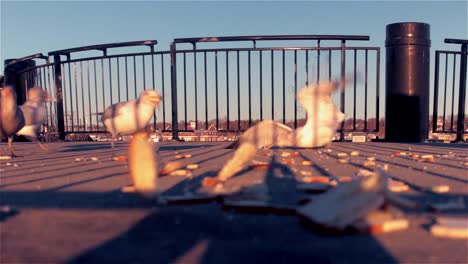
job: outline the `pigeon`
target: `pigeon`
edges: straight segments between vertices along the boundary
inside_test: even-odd
[[[308,86],[299,91],[297,98],[300,104],[304,107],[307,114],[307,119],[305,125],[294,130],[278,122],[271,120],[262,121],[250,128],[234,143],[230,146],[238,146],[233,158],[227,162],[218,174],[218,179],[223,181],[227,179],[244,168],[246,164],[252,160],[258,149],[267,148],[274,146],[279,147],[288,147],[311,148],[322,147],[330,143],[339,125],[344,119],[344,113],[340,112],[337,107],[333,104],[331,96],[333,92],[339,87],[339,82],[331,81],[327,82]]]
[[[157,157],[158,149],[154,150],[153,144],[149,140],[148,134],[144,129],[134,134],[130,142],[128,152],[129,152],[128,159],[128,163],[132,185],[123,187],[122,191],[126,193],[135,192],[145,198],[151,199],[158,197],[157,185],[158,171],[158,161]]]
[[[0,92],[0,139],[8,138],[8,148],[10,152],[11,157],[16,157],[12,144],[13,136],[25,125],[25,121],[23,113],[17,104],[16,91],[10,86],[5,86]]]
[[[114,152],[114,141],[117,136],[131,135],[145,128],[153,116],[154,111],[159,105],[161,98],[158,92],[154,90],[145,90],[140,93],[138,99],[117,103],[112,105],[105,109],[104,113],[102,115],[101,120],[112,137],[112,149]]]
[[[36,86],[28,90],[28,101],[19,107],[23,113],[25,125],[15,134],[25,136],[29,140],[38,143],[41,148],[48,151],[48,148],[41,144],[37,139],[36,135],[42,125],[46,122],[47,118],[47,114],[46,107],[45,103],[50,100],[49,94],[44,90],[40,87]]]

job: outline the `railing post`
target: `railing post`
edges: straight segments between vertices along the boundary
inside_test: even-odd
[[[64,119],[63,100],[62,85],[62,81],[61,62],[60,55],[54,55],[54,68],[55,78],[56,96],[57,118],[57,122],[59,137],[60,140],[65,140],[65,132]]]
[[[171,68],[171,89],[172,121],[172,140],[179,140],[178,133],[178,121],[177,90],[176,59],[175,44],[173,41],[170,45]]]
[[[434,82],[434,94],[433,103],[432,132],[435,133],[437,132],[438,110],[438,100],[439,80],[439,72],[440,52],[436,50],[435,59]]]
[[[428,139],[429,116],[429,73],[430,51],[430,25],[425,23],[408,22],[406,23],[396,23],[387,25],[386,30],[386,97],[385,140],[392,142],[423,142]]]
[[[346,41],[342,39],[341,44],[341,70],[340,75],[341,73],[340,82],[340,104],[341,108],[340,109],[342,113],[345,113],[345,81],[346,75],[345,77],[346,63]],[[345,140],[344,131],[344,126],[346,119],[344,119],[341,124],[340,141],[344,141]]]
[[[461,47],[461,59],[460,63],[459,92],[458,116],[457,125],[457,132],[456,141],[459,142],[464,140],[463,137],[464,132],[465,106],[466,88],[467,66],[467,45],[465,42]]]

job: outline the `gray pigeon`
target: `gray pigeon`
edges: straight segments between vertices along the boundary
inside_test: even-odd
[[[16,92],[11,86],[7,86],[0,91],[0,138],[8,138],[8,148],[12,157],[15,157],[14,150],[12,145],[13,137],[24,125],[25,121],[23,113],[16,103]]]
[[[112,139],[112,150],[114,150],[114,142],[116,137],[120,135],[131,135],[140,130],[144,129],[148,124],[154,113],[155,108],[159,106],[161,98],[158,92],[154,90],[144,90],[137,99],[114,104],[105,109],[101,119],[105,126],[107,131],[111,133]]]
[[[42,125],[46,122],[47,118],[47,114],[46,107],[45,103],[50,100],[49,94],[44,90],[40,87],[36,86],[28,90],[28,101],[19,107],[23,113],[25,121],[24,127],[19,130],[16,134],[25,136],[29,140],[38,143],[42,149],[47,150],[47,148],[40,143],[37,139],[36,135]]]

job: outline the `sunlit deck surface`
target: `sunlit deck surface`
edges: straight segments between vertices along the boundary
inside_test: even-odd
[[[162,206],[129,193],[121,193],[120,188],[129,184],[127,163],[110,160],[111,151],[109,142],[68,142],[48,144],[50,151],[45,153],[32,143],[15,143],[18,158],[0,161],[0,205],[7,205],[18,210],[17,214],[3,215],[0,219],[0,263],[54,263],[58,262],[193,263],[356,263],[368,262],[377,263],[401,262],[422,263],[463,263],[468,259],[467,241],[437,238],[429,233],[428,227],[436,215],[468,215],[468,210],[443,214],[423,211],[404,211],[410,222],[410,228],[404,231],[375,235],[347,235],[325,236],[303,227],[297,217],[266,214],[249,214],[223,211],[218,203]],[[415,187],[403,195],[424,202],[445,201],[461,196],[468,205],[467,145],[457,144],[339,143],[329,146],[332,152],[314,149],[300,149],[301,157],[295,157],[296,164],[274,167],[270,170],[247,170],[229,181],[226,188],[232,191],[261,183],[275,204],[297,205],[299,199],[305,195],[295,190],[302,171],[311,171],[313,175],[344,176],[355,175],[368,157],[375,157],[378,165],[389,164],[389,174]],[[159,182],[162,193],[166,195],[181,195],[189,193],[210,193],[210,189],[201,187],[201,178],[215,175],[232,154],[233,150],[224,148],[228,143],[204,143],[162,142],[160,146],[162,162],[174,160],[175,152],[193,155],[182,163],[196,163],[200,165],[191,178],[171,176],[161,178]],[[434,155],[435,163],[421,162],[406,156],[391,156],[397,151]],[[348,164],[338,163],[337,152],[360,151],[360,156],[351,157]],[[435,185],[450,185],[450,193],[436,195],[425,190]],[[127,143],[117,143],[117,155],[126,155]],[[283,151],[297,151],[289,149],[274,149],[275,160],[279,162]],[[302,166],[296,163],[305,159],[312,160],[313,166]],[[256,161],[268,161],[261,150],[256,157]],[[6,153],[2,143],[2,156]]]

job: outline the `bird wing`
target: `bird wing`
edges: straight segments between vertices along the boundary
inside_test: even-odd
[[[293,130],[289,127],[281,123],[271,120],[265,120],[253,126],[246,131],[244,133],[239,140],[241,145],[247,142],[254,145],[259,149],[260,148],[269,146],[274,145],[284,145],[283,143],[288,137],[288,136]]]
[[[105,109],[106,110],[102,113],[101,120],[103,122],[107,119],[112,119],[117,117],[118,116],[128,113],[131,101],[129,102],[123,102],[114,104]]]
[[[45,122],[46,118],[46,114],[45,109],[41,109],[41,107],[32,105],[26,103],[22,105],[18,108],[22,111],[24,117],[25,123],[25,125],[32,125],[39,126],[43,124]]]

